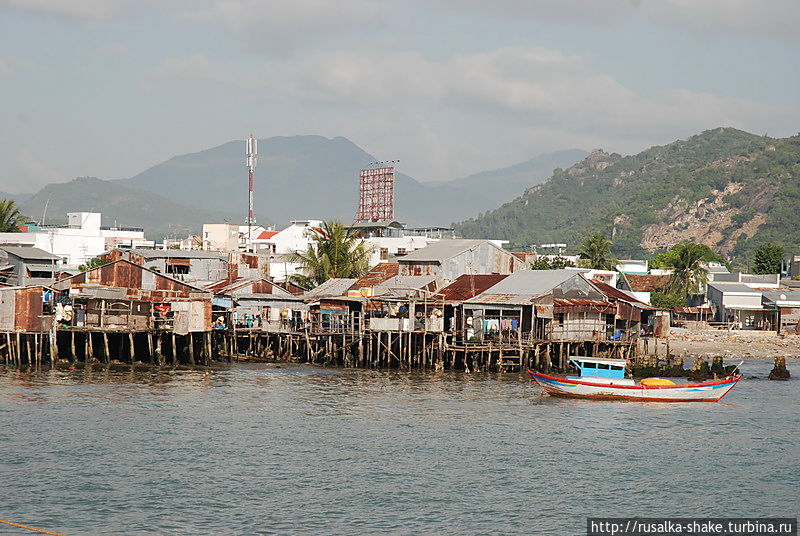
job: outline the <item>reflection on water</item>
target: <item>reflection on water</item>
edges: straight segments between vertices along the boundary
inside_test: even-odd
[[[215,370],[189,371],[93,368],[26,372],[0,369],[0,490],[2,518],[70,534],[442,534],[581,534],[587,515],[794,516],[798,509],[799,383],[745,379],[719,404],[669,404],[574,401],[546,397],[522,375],[342,370],[299,366],[239,365]],[[744,375],[766,377],[769,362],[745,362]],[[800,371],[796,360],[788,368]]]

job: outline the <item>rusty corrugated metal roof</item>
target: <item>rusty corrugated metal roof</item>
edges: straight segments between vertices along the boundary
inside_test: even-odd
[[[625,274],[625,277],[630,285],[632,290],[638,292],[651,292],[664,289],[669,283],[671,276],[669,275],[655,275],[633,274]]]
[[[611,299],[624,301],[643,309],[654,309],[653,307],[620,290],[597,279],[592,279],[590,282],[602,293]]]
[[[399,274],[399,263],[395,262],[385,262],[377,265],[372,268],[352,285],[349,290],[358,290],[362,288],[367,288],[376,286]]]
[[[469,299],[489,289],[507,277],[507,275],[497,274],[481,274],[477,275],[462,275],[457,278],[451,283],[437,292],[434,299],[448,301],[461,301]]]

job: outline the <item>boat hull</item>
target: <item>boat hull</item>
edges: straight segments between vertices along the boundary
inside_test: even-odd
[[[736,384],[742,376],[692,384],[660,385],[645,386],[641,385],[620,385],[597,383],[581,380],[563,378],[530,371],[528,372],[544,391],[553,396],[577,398],[661,402],[716,402],[726,395]]]

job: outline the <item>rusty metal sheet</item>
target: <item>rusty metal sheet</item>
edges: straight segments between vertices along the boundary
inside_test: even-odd
[[[536,317],[538,318],[553,319],[553,306],[549,304],[535,304],[534,307],[536,313]]]
[[[15,294],[15,329],[25,331],[33,332],[41,330],[43,309],[42,287],[30,287],[16,289]]]
[[[438,291],[434,297],[436,300],[453,301],[453,302],[462,301],[472,298],[486,291],[504,279],[508,275],[494,274],[483,274],[481,275],[462,275],[457,278],[450,284]]]

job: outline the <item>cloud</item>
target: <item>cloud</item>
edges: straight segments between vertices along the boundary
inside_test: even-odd
[[[381,106],[401,101],[411,106],[424,102],[486,114],[504,114],[504,120],[521,123],[535,122],[571,127],[578,131],[588,128],[609,129],[645,128],[651,125],[671,126],[696,125],[701,128],[732,120],[744,124],[754,118],[775,119],[787,113],[797,118],[797,109],[777,107],[743,99],[730,98],[678,88],[664,90],[646,97],[625,86],[610,74],[595,71],[579,57],[544,48],[528,47],[511,47],[478,54],[460,55],[441,61],[431,60],[416,52],[370,53],[323,52],[292,62],[270,62],[261,71],[272,73],[264,82],[280,80],[272,89],[290,88],[292,94],[325,102],[347,102]]]
[[[301,44],[315,41],[317,37],[332,34],[340,34],[379,22],[381,0],[203,0],[191,3],[191,9],[185,9],[182,14],[184,19],[221,28],[248,44],[252,48],[263,52],[284,53]]]
[[[106,43],[95,48],[93,52],[96,55],[100,57],[111,58],[117,58],[127,56],[131,53],[131,49],[126,46],[119,43]]]
[[[159,64],[143,73],[140,80],[142,86],[147,89],[156,89],[182,82],[213,82],[224,83],[230,81],[234,73],[231,67],[221,62],[214,62],[205,55],[197,53],[189,56],[164,58]]]
[[[54,16],[63,16],[80,19],[108,19],[118,16],[127,10],[133,2],[129,0],[0,0],[0,9],[4,8]]]
[[[244,65],[212,60],[202,54],[168,59],[148,73],[149,86],[160,90],[210,81],[222,85],[227,93],[264,103],[281,101],[297,108],[295,122],[302,125],[312,115],[315,128],[351,137],[369,150],[418,164],[407,170],[421,177],[444,178],[528,158],[543,150],[602,147],[617,152],[636,152],[656,143],[664,143],[718,126],[731,126],[755,132],[782,135],[793,132],[800,117],[800,109],[684,89],[677,86],[646,95],[626,86],[609,73],[598,72],[581,57],[539,47],[511,47],[435,60],[415,51],[338,51],[318,52],[291,59],[265,59]]]
[[[12,76],[13,72],[9,61],[1,57],[0,58],[0,79],[10,78]]]
[[[644,20],[669,25],[704,35],[723,33],[745,34],[796,41],[800,40],[800,34],[797,30],[797,22],[800,18],[800,2],[793,0],[704,0],[605,0],[601,2],[594,0],[495,0],[488,2],[481,0],[425,0],[426,4],[432,1],[455,11],[471,10],[491,17],[519,19],[524,18],[570,24],[607,25],[629,21]]]
[[[17,152],[14,159],[22,180],[12,188],[19,192],[30,192],[60,177],[62,175],[43,162],[36,155],[24,149]]]

